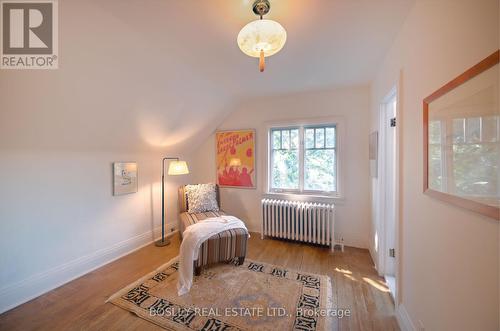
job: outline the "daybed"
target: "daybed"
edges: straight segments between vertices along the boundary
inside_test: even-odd
[[[199,275],[204,267],[217,263],[236,260],[239,265],[243,264],[246,255],[248,235],[246,229],[233,229],[222,232],[211,237],[201,245],[198,258],[194,263],[194,271],[195,275]],[[179,187],[179,195],[180,231],[181,237],[186,228],[209,217],[216,217],[227,214],[220,209],[220,195],[218,186],[215,187],[217,203],[219,207],[219,211],[210,211],[199,213],[188,213],[189,207],[189,202],[185,190],[185,186]]]

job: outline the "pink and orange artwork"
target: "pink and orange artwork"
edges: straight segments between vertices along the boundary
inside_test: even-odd
[[[220,186],[248,188],[255,188],[255,130],[236,130],[234,131],[222,131],[216,132],[216,160],[217,182]]]

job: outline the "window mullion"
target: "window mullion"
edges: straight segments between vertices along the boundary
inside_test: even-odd
[[[305,132],[304,127],[301,126],[299,129],[299,144],[298,148],[299,156],[299,191],[302,193],[304,190],[304,166],[305,144]]]
[[[268,147],[269,153],[269,161],[267,166],[268,168],[268,190],[271,191],[275,188],[272,186],[273,170],[274,159],[273,161],[274,148],[273,143],[274,145],[274,137],[273,130],[270,130],[268,135],[268,139],[269,149]]]
[[[326,149],[326,130],[327,129],[323,128],[323,148]]]
[[[313,144],[313,148],[316,148],[316,128],[314,128],[313,131],[313,139],[314,137]]]

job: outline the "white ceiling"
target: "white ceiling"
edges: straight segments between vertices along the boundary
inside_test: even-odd
[[[0,76],[0,146],[31,148],[62,148],[70,150],[153,150],[177,149],[184,152],[194,148],[214,130],[242,98],[369,83],[415,0],[271,0],[271,11],[267,18],[279,21],[288,32],[288,40],[283,50],[268,59],[266,72],[259,73],[256,59],[244,55],[237,46],[236,38],[241,27],[257,17],[251,11],[252,0],[59,0],[59,70],[4,70]],[[30,91],[28,98],[24,91]]]
[[[167,50],[170,54],[164,54],[165,62],[158,65],[175,66],[179,61],[191,67],[214,85],[219,86],[234,96],[281,93],[330,87],[334,87],[369,83],[388,48],[391,44],[415,0],[271,0],[271,12],[265,17],[279,22],[287,29],[288,40],[282,52],[267,59],[267,68],[265,73],[258,73],[257,59],[247,57],[237,48],[236,37],[240,29],[247,23],[257,18],[251,10],[252,0],[192,0],[172,1],[166,0],[136,1],[98,1],[114,16],[125,23],[141,37],[150,41],[150,52]]]

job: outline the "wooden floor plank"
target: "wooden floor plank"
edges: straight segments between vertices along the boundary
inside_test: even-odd
[[[180,243],[179,238],[174,237],[170,246],[159,248],[151,244],[141,249],[5,313],[0,315],[0,330],[161,330],[157,326],[105,301],[111,295],[127,285],[162,265],[178,254]],[[252,233],[249,243],[248,258],[306,272],[330,275],[332,280],[333,302],[335,307],[351,309],[352,317],[334,320],[334,330],[399,330],[394,313],[394,306],[384,281],[377,273],[367,250],[347,247],[344,252],[339,251],[331,252],[328,248],[287,241],[267,239],[261,240],[260,234]]]

